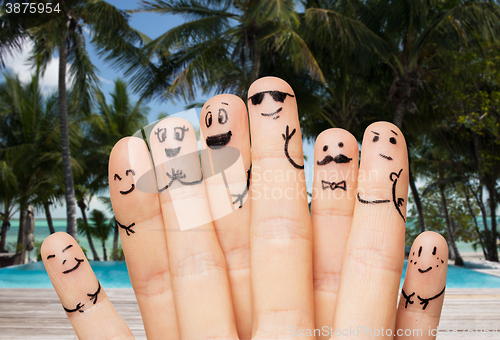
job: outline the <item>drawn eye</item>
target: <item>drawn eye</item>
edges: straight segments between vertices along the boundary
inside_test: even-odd
[[[391,137],[389,141],[390,141],[390,143],[395,145],[397,142],[395,138],[393,137]]]
[[[373,142],[378,142],[379,140],[379,136],[375,135],[373,139]]]
[[[120,181],[123,179],[117,174],[114,175],[114,180],[118,179]]]
[[[185,134],[185,132],[189,130],[189,128],[185,128],[185,126],[181,127],[178,127],[174,128],[175,135],[174,138],[179,141],[183,141]],[[210,125],[211,123],[211,115],[210,117]]]
[[[422,246],[420,246],[419,249],[418,253],[418,257],[420,257],[422,250]]]
[[[135,176],[135,171],[133,169],[129,169],[126,171],[126,175],[127,177],[129,173],[132,173],[133,176]]]
[[[342,148],[344,146],[343,142],[339,142],[339,145],[338,143],[339,148]]]
[[[261,104],[265,94],[266,93],[260,92],[253,95],[253,96],[249,98],[251,101],[252,105],[257,105]]]
[[[212,114],[210,110],[208,113],[207,111],[207,114],[205,118],[205,122],[208,129],[212,124]]]
[[[218,121],[220,124],[224,124],[226,123],[228,119],[228,115],[226,110],[222,109],[219,109],[218,117]]]
[[[323,151],[326,152],[328,149],[328,145],[326,145],[323,147]]]

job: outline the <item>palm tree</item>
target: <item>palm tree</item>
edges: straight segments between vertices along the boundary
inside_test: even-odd
[[[0,253],[6,251],[5,247],[8,228],[10,227],[10,219],[16,211],[16,206],[18,195],[17,179],[9,161],[10,160],[4,160],[5,156],[0,154],[0,178],[0,204],[2,204],[3,211],[0,211],[0,215],[2,222],[0,235]],[[0,138],[0,150],[4,150]]]
[[[0,155],[0,160],[8,163],[11,170],[4,173],[8,176],[11,171],[15,176],[10,175],[11,181],[15,178],[17,182],[17,202],[20,208],[20,225],[18,239],[18,245],[23,244],[24,236],[23,224],[24,225],[25,210],[28,204],[35,201],[35,193],[50,192],[50,181],[57,173],[55,168],[60,158],[60,154],[56,151],[59,143],[59,134],[56,128],[58,116],[54,109],[56,100],[52,98],[45,99],[41,92],[38,81],[38,77],[33,77],[30,83],[23,85],[17,77],[5,74],[5,82],[0,85],[0,117],[2,121],[0,125],[0,132],[2,147]]]
[[[111,94],[112,102],[108,104],[103,93],[99,91],[95,94],[97,111],[87,116],[84,123],[85,137],[80,148],[76,151],[76,155],[83,165],[85,169],[75,177],[75,191],[77,199],[77,203],[82,215],[84,225],[88,224],[86,213],[89,203],[94,196],[102,192],[108,188],[108,180],[107,165],[112,148],[121,138],[132,135],[142,127],[148,125],[147,116],[149,109],[140,101],[133,103],[129,95],[126,82],[117,78],[114,90]],[[95,260],[100,260],[92,241],[91,233],[80,224],[78,229],[85,230],[84,234],[87,238]]]
[[[114,227],[112,220],[107,220],[103,212],[95,209],[91,211],[90,216],[92,235],[100,241],[101,241],[103,249],[103,257],[104,261],[108,261],[106,248],[105,243],[111,232]]]
[[[253,0],[237,1],[221,0],[217,1],[195,0],[187,2],[183,0],[171,0],[167,1],[155,0],[148,1],[144,0],[137,11],[184,16],[186,22],[166,32],[145,46],[141,53],[133,54],[123,58],[120,65],[127,65],[134,89],[142,93],[144,98],[154,97],[163,99],[173,97],[189,100],[194,98],[199,91],[206,93],[217,92],[229,92],[243,96],[251,83],[271,69],[271,65],[286,63],[293,65],[297,69],[307,69],[314,78],[324,80],[321,71],[304,41],[297,32],[301,20],[296,10],[296,2],[292,0]],[[286,80],[292,76],[288,75]]]
[[[128,15],[102,0],[67,1],[61,0],[59,14],[35,27],[30,27],[28,21],[22,23],[14,14],[10,15],[3,13],[1,20],[5,36],[0,42],[0,61],[3,61],[4,55],[22,46],[22,41],[28,38],[34,43],[31,60],[38,71],[43,74],[54,54],[58,51],[59,59],[59,70],[58,91],[61,139],[67,218],[67,232],[76,238],[76,207],[70,149],[68,121],[68,106],[66,90],[66,72],[68,61],[70,65],[69,69],[73,90],[71,106],[90,111],[93,90],[98,86],[99,81],[86,49],[85,37],[82,30],[84,26],[90,30],[91,42],[101,55],[112,58],[123,46],[143,41],[145,37],[130,27],[128,23]]]

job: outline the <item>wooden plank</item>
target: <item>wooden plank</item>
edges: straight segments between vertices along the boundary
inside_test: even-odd
[[[75,334],[63,310],[54,289],[0,289],[0,339],[55,339],[76,339]],[[500,339],[500,289],[447,289],[443,309],[438,335],[438,340],[458,339]],[[138,306],[132,289],[106,289],[107,294],[118,312],[129,326],[137,339],[146,339]],[[496,329],[497,333],[490,333]]]

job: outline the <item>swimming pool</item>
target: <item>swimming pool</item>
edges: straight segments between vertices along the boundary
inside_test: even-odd
[[[42,262],[28,264],[10,267],[0,269],[0,288],[51,288],[52,286]],[[447,283],[447,288],[500,288],[500,277],[497,277],[450,265],[448,266]],[[89,261],[98,279],[103,287],[108,288],[131,288],[131,284],[129,278],[127,268],[125,262],[115,261],[99,262]],[[402,285],[406,271],[406,266],[407,262],[405,261],[401,283]]]

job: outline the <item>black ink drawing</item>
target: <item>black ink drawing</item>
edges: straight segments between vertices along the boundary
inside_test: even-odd
[[[101,286],[99,281],[98,283],[98,287],[95,293],[89,294],[91,293],[87,293],[87,297],[88,295],[90,297],[90,301],[95,305],[97,301],[98,296],[101,290]],[[75,309],[69,309],[63,306],[63,309],[68,313],[72,313],[77,311],[81,313],[83,313],[83,307],[86,305],[81,302],[77,304]]]
[[[392,172],[390,175],[390,179],[393,183],[392,190],[392,194],[393,202],[399,214],[403,219],[406,223],[405,218],[400,209],[400,208],[404,203],[404,199],[402,198],[396,198],[396,190],[397,182],[403,169],[401,169],[398,173]]]
[[[207,146],[211,149],[219,149],[227,145],[230,141],[232,136],[232,132],[228,130],[228,132],[216,135],[211,136],[207,136],[206,141]],[[220,108],[218,114],[218,123],[222,125],[228,122],[228,113],[224,108]],[[205,123],[208,129],[212,124],[212,112],[208,111],[205,117]],[[222,104],[227,106],[229,104],[222,101],[221,105]],[[209,105],[204,109],[208,109]]]
[[[284,92],[273,90],[269,91],[263,91],[255,94],[248,99],[251,101],[252,105],[259,105],[261,104],[266,93],[269,93],[275,102],[279,102],[283,103],[287,96],[293,97],[295,96]],[[281,116],[276,115],[282,111],[282,106],[275,111],[271,113],[261,113],[262,116],[269,117],[273,117],[274,120],[278,119]]]
[[[95,293],[91,294],[87,293],[87,297],[88,295],[90,298],[91,303],[93,301],[94,306],[95,305],[97,301],[98,296],[99,292],[100,294],[101,288],[100,282],[98,282],[98,288]]]
[[[337,182],[329,182],[322,180],[321,182],[322,186],[322,190],[324,190],[331,189],[332,191],[336,189],[341,189],[345,191],[346,191],[346,181],[344,180],[340,182],[336,183]]]
[[[340,154],[333,157],[329,155],[326,155],[324,159],[320,161],[317,161],[317,164],[321,166],[326,165],[332,162],[334,162],[338,164],[349,163],[352,159],[343,154]],[[323,150],[325,153],[328,149],[328,145],[323,146]],[[339,142],[338,145],[341,148],[345,145],[341,142]]]
[[[360,197],[359,193],[357,193],[357,197],[358,201],[364,204],[374,204],[387,203],[391,201],[389,200],[376,200],[370,201],[362,199]]]
[[[86,304],[78,303],[75,309],[69,309],[63,306],[63,309],[68,313],[76,312],[77,311],[81,313],[85,312],[82,309],[85,305]]]
[[[171,174],[167,172],[166,175],[170,178],[170,182],[162,188],[158,189],[160,193],[164,191],[169,188],[172,184],[173,182],[178,181],[180,184],[189,186],[198,184],[202,183],[203,179],[203,173],[201,173],[201,179],[190,182],[183,180],[186,178],[186,174],[184,174],[182,170],[176,170],[172,167],[172,174]]]
[[[392,171],[389,177],[392,182],[393,182],[392,189],[392,200],[396,209],[405,222],[405,218],[401,211],[400,207],[403,206],[404,202],[404,198],[397,198],[396,196],[396,192],[397,182],[403,170],[402,168],[398,173]],[[357,193],[357,197],[358,201],[364,204],[374,204],[387,203],[391,201],[389,200],[375,200],[371,201],[362,199],[359,194],[360,193]],[[379,136],[374,136],[377,137]]]
[[[431,301],[438,298],[439,297],[444,293],[446,287],[444,287],[441,292],[434,296],[430,298],[423,298],[418,295],[417,294],[417,298],[421,301],[420,304],[421,306],[422,304],[422,310],[425,310],[429,303]]]
[[[304,165],[299,165],[290,157],[288,149],[289,147],[289,142],[295,133],[296,131],[296,129],[292,129],[294,130],[290,133],[289,132],[289,127],[287,124],[286,129],[286,134],[282,134],[283,137],[285,141],[284,148],[285,155],[288,160],[292,165],[293,166],[298,169],[304,169]]]
[[[73,267],[69,269],[62,272],[63,274],[67,274],[72,272],[76,270],[84,260],[85,259],[79,259],[76,257],[75,256],[76,265]],[[64,253],[67,250],[73,247],[71,244],[67,246],[60,252]],[[54,254],[52,254],[47,256],[47,260],[50,259],[54,258],[57,256]],[[67,261],[65,258],[62,263],[63,266]]]
[[[189,131],[189,129],[184,126],[180,127],[175,127],[174,130],[174,139],[182,142],[185,136],[185,132]],[[180,145],[179,147],[173,148],[165,148],[164,150],[167,157],[170,158],[174,157],[178,155],[181,149]],[[166,132],[165,135],[166,137]]]
[[[129,189],[125,191],[119,191],[121,195],[126,195],[132,192],[135,188],[135,184],[132,183],[130,189]],[[128,176],[130,172],[133,175],[135,175],[135,173],[133,169],[129,169],[125,171],[126,176]],[[120,181],[123,179],[117,174],[114,175],[114,180],[118,179]]]
[[[79,259],[75,257],[76,258],[74,258],[76,262],[77,262],[75,266],[70,269],[66,270],[61,273],[66,274],[67,274],[74,271],[79,267],[82,262],[84,262],[84,259]]]
[[[430,301],[436,299],[441,296],[444,292],[446,287],[444,287],[441,292],[434,296],[429,298],[423,298],[418,295],[417,296],[417,297],[420,301],[420,305],[422,305],[422,310],[426,309]],[[403,289],[402,290],[402,294],[405,299],[406,299],[405,304],[405,308],[408,308],[408,304],[412,304],[415,302],[410,299],[417,293],[415,292],[411,293],[413,294],[407,295]]]
[[[243,204],[243,200],[244,198],[248,193],[248,192],[250,185],[251,171],[252,167],[251,165],[249,169],[247,172],[247,179],[246,186],[244,190],[241,194],[232,194],[233,197],[236,197],[236,199],[231,203],[235,204],[238,202],[240,203],[239,208],[242,208]]]
[[[380,135],[378,132],[372,131],[371,132],[375,134],[375,135],[372,140],[374,142],[378,142],[380,139]],[[390,156],[388,156],[384,154],[380,154],[378,155],[387,160],[391,161],[394,159]],[[395,138],[393,137],[392,136],[389,140],[390,143],[394,145],[398,143],[397,142]],[[397,137],[397,133],[395,131],[391,130],[391,132],[395,134]]]
[[[418,268],[418,272],[422,274],[426,273],[432,270],[433,268],[434,267],[430,266],[427,268],[423,268],[425,269]],[[439,268],[440,263],[442,265],[444,264],[444,260],[443,260],[438,257],[436,259],[437,261],[436,268]],[[437,251],[437,247],[433,247],[432,255],[435,256],[436,256]],[[417,265],[417,261],[412,258],[411,260],[410,258],[410,264]],[[418,252],[418,257],[420,257],[423,249],[421,245]],[[415,254],[415,252],[413,252],[412,256],[416,255]]]
[[[334,162],[338,164],[347,163],[348,163],[353,159],[341,154],[340,154],[333,157],[329,155],[326,155],[324,159],[320,161],[317,161],[317,164],[321,166],[326,165],[332,162]]]
[[[220,149],[225,146],[230,142],[232,136],[232,132],[228,131],[227,133],[219,134],[220,135],[209,136],[206,138],[206,142],[207,146],[211,149]]]
[[[125,230],[127,234],[127,236],[129,236],[133,233],[135,233],[135,231],[131,229],[134,225],[135,227],[135,222],[131,224],[128,226],[126,226],[120,223],[115,219],[115,224],[116,226],[121,228]]]
[[[412,304],[415,302],[410,299],[415,295],[415,292],[411,293],[413,294],[407,295],[404,290],[403,288],[402,290],[402,294],[405,299],[406,299],[405,304],[405,308],[409,307],[408,306],[408,304]]]
[[[159,128],[154,132],[158,139],[160,143],[162,143],[166,140],[167,136],[167,129],[165,128]]]
[[[185,132],[189,131],[189,128],[187,128],[184,126],[182,127],[175,127],[174,130],[174,138],[178,141],[183,141],[183,140],[185,136]]]

